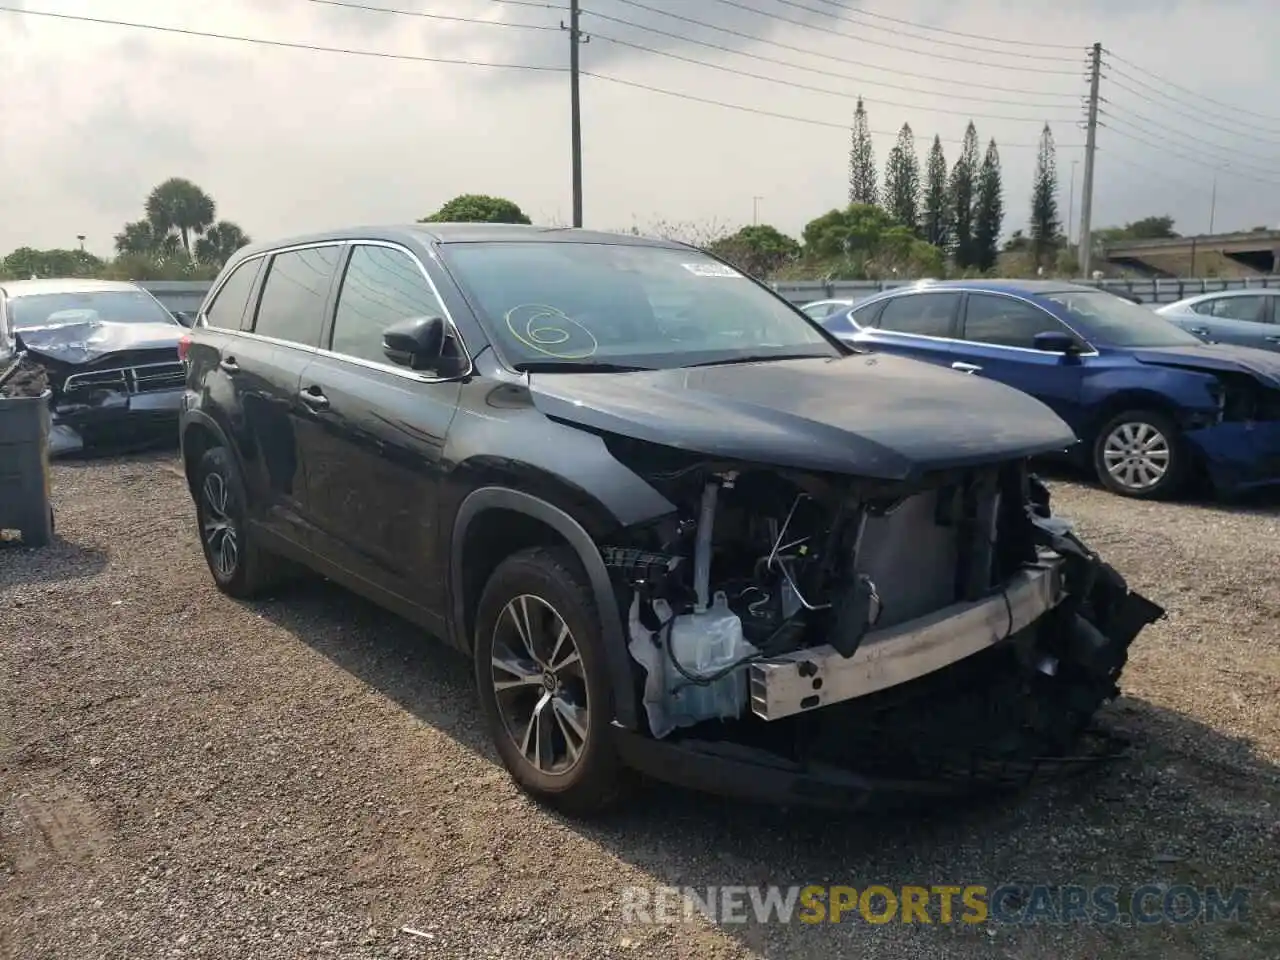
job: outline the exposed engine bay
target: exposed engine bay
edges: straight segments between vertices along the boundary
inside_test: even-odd
[[[1142,627],[1163,615],[1161,608],[1128,590],[1123,580],[1077,539],[1067,524],[1050,516],[1047,491],[1020,460],[940,474],[911,485],[704,462],[692,463],[672,450],[675,470],[639,470],[681,512],[602,548],[628,628],[629,650],[643,677],[643,703],[653,738],[691,735],[742,744],[785,744],[784,752],[808,751],[824,741],[813,723],[869,729],[866,714],[850,717],[847,710],[873,704],[877,712],[904,690],[923,694],[955,679],[984,657],[1001,656],[1000,673],[1087,686],[1092,705],[1061,721],[1072,728],[1063,745],[1083,729],[1095,709],[1111,697],[1130,642]],[[614,451],[634,464],[635,449]]]

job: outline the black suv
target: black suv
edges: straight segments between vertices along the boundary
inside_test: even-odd
[[[1027,472],[1028,457],[1073,445],[1072,431],[1043,404],[1011,388],[937,367],[845,346],[768,288],[702,251],[672,242],[571,230],[479,224],[428,224],[332,232],[239,250],[219,275],[181,349],[188,368],[181,422],[182,451],[208,565],[223,592],[247,599],[305,568],[337,581],[447,641],[474,660],[480,703],[503,761],[523,788],[574,813],[595,812],[619,795],[632,770],[706,789],[786,802],[861,803],[878,787],[935,793],[958,769],[1028,771],[1037,756],[1065,757],[1099,705],[1114,694],[1130,641],[1162,610],[1136,594],[1049,512],[1047,491]]]

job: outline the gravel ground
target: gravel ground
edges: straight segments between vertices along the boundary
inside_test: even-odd
[[[57,466],[54,489],[60,540],[45,550],[0,549],[0,958],[186,957],[816,957],[1280,957],[1280,652],[1280,508],[1134,504],[1074,483],[1054,482],[1055,506],[1170,616],[1140,637],[1123,681],[1126,693],[1105,719],[1133,740],[1132,756],[1103,770],[982,809],[876,820],[746,806],[670,790],[648,789],[624,814],[586,827],[544,812],[512,787],[481,729],[465,662],[407,626],[330,585],[306,585],[250,607],[215,592],[198,548],[191,507],[174,457],[166,454]],[[838,924],[629,924],[622,921],[619,888],[624,885],[791,884],[995,884],[1009,879],[1058,884],[1177,882],[1252,887],[1247,922],[1179,926]]]

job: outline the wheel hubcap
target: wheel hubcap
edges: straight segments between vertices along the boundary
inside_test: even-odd
[[[238,536],[236,527],[228,512],[228,491],[225,479],[220,474],[212,473],[207,475],[202,486],[203,513],[202,532],[213,566],[220,577],[226,579],[234,574],[238,560]]]
[[[1172,455],[1169,441],[1159,429],[1149,423],[1131,422],[1118,425],[1106,438],[1103,451],[1105,468],[1116,483],[1133,490],[1151,489],[1164,478],[1168,471]]]
[[[521,595],[511,600],[501,611],[494,628],[491,676],[498,707],[507,732],[526,760],[543,774],[562,775],[575,768],[585,749],[589,728],[589,709],[586,680],[576,642],[564,619],[547,601],[532,595]]]

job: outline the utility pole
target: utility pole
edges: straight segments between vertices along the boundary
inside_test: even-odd
[[[1069,210],[1067,228],[1067,234],[1068,246],[1071,243],[1074,226],[1074,204],[1075,182],[1075,171],[1079,161],[1073,159],[1070,163],[1071,172],[1070,177]]]
[[[1216,190],[1217,174],[1215,170],[1213,181],[1211,200],[1211,207],[1209,221],[1209,234],[1212,235],[1214,231],[1214,225],[1216,210]]]
[[[582,34],[579,28],[580,18],[580,0],[570,0],[570,18],[568,26],[562,21],[560,25],[562,30],[568,30],[570,46],[571,126],[572,185],[573,201],[573,226],[580,229],[583,225],[581,120],[580,99],[580,70],[579,45],[588,42],[590,38]]]
[[[1090,62],[1090,91],[1089,95],[1085,161],[1082,196],[1081,224],[1079,242],[1079,261],[1081,278],[1087,280],[1090,274],[1092,245],[1091,224],[1098,117],[1100,79],[1102,60],[1102,44],[1096,41],[1092,47]]]
[[[764,198],[760,196],[753,196],[753,224],[758,225],[759,221],[759,201]]]

